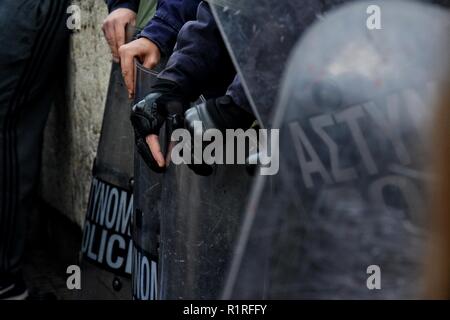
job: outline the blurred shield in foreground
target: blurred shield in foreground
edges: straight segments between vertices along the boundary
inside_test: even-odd
[[[280,130],[280,173],[273,177],[259,177],[255,183],[224,294],[225,298],[246,299],[349,298],[358,299],[415,298],[421,293],[422,250],[427,236],[426,228],[427,212],[423,210],[428,200],[425,184],[431,179],[428,169],[430,140],[428,134],[437,96],[448,61],[449,52],[450,16],[446,9],[411,1],[376,1],[381,14],[382,29],[368,28],[368,9],[374,2],[360,1],[356,4],[345,5],[326,15],[307,32],[295,48],[286,68],[275,116],[271,123]]]

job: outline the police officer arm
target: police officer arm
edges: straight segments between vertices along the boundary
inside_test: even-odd
[[[159,62],[162,55],[167,56],[171,56],[179,32],[183,25],[187,22],[195,19],[200,0],[159,0],[157,11],[152,19],[141,33],[138,39],[125,45],[120,48],[119,53],[122,70],[130,98],[134,96],[135,79],[134,74],[134,59],[136,58],[147,68],[154,68]]]
[[[177,50],[172,54],[164,71],[160,73],[159,79],[178,86],[187,101],[192,102],[196,100],[201,94],[217,96],[224,94],[227,87],[233,79],[235,72],[233,65],[212,14],[208,4],[202,2],[198,8],[196,20],[184,26],[177,39]],[[161,148],[159,142],[159,135],[157,130],[145,137],[149,150],[160,166],[165,166],[164,156],[161,152]]]
[[[120,58],[119,55],[119,48],[125,43],[126,31],[126,26],[129,24],[134,26],[136,22],[136,15],[139,5],[140,0],[107,0],[108,9],[110,13],[104,21],[102,27],[104,34],[112,53],[114,61],[118,63]]]
[[[178,38],[177,50],[172,54],[165,70],[160,74],[159,79],[153,87],[149,96],[134,107],[131,117],[136,133],[136,143],[139,152],[152,170],[158,172],[168,164],[163,153],[159,141],[159,131],[166,115],[178,113],[178,118],[183,117],[186,109],[201,95],[216,97],[224,94],[228,86],[235,76],[235,71],[211,11],[206,3],[201,3],[198,10],[197,20],[184,26]],[[234,100],[237,95],[231,95],[223,98],[209,100],[206,104],[199,105],[186,112],[186,127],[191,130],[191,125],[197,120],[202,122],[206,129],[212,128],[223,129],[242,128],[249,127],[254,120],[254,116],[237,105]],[[172,110],[168,110],[169,102],[175,102],[182,107],[175,111],[172,105]],[[234,80],[235,86],[240,86],[240,81]],[[239,104],[245,99],[235,99]],[[170,124],[172,128],[177,127]]]

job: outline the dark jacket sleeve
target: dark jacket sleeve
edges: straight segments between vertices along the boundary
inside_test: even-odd
[[[237,105],[248,112],[253,114],[253,112],[251,106],[244,89],[239,75],[236,75],[236,76],[231,85],[229,86],[226,94],[231,97],[236,105]]]
[[[186,23],[181,30],[178,36],[176,48],[169,60],[165,69],[158,78],[175,82],[182,88],[183,92],[189,100],[196,100],[200,94],[210,97],[217,97],[225,94],[227,88],[230,84],[235,76],[236,72],[210,8],[206,2],[203,2],[198,6],[197,20]]]
[[[106,4],[107,2],[109,12],[111,12],[117,9],[122,8],[126,8],[131,10],[137,13],[139,8],[140,0],[105,0]]]
[[[159,0],[157,10],[153,18],[144,29],[139,36],[144,37],[155,43],[159,48],[164,56],[170,56],[175,45],[178,34],[180,30],[187,21],[195,20],[198,6],[201,0]]]

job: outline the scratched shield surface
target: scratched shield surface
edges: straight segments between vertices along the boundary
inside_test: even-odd
[[[120,65],[114,63],[112,67],[104,117],[97,155],[93,168],[93,175],[88,208],[85,218],[83,233],[83,241],[81,251],[82,255],[83,281],[83,293],[79,296],[84,299],[130,299],[130,268],[126,265],[131,265],[131,261],[127,261],[127,250],[117,250],[117,244],[112,244],[115,257],[112,257],[105,249],[117,236],[124,243],[126,248],[130,247],[129,219],[124,222],[125,226],[123,231],[108,227],[105,222],[105,215],[109,215],[117,218],[117,210],[111,209],[106,213],[100,204],[106,195],[106,204],[111,190],[127,198],[125,202],[132,206],[132,193],[129,183],[133,176],[133,160],[132,131],[131,126],[126,119],[130,103],[127,97],[127,92],[122,79]],[[120,282],[120,289],[113,285],[114,282]],[[114,208],[115,199],[111,199],[113,203],[109,208]],[[113,264],[118,259],[123,262],[119,264]],[[105,287],[103,283],[109,284]]]
[[[421,272],[424,245],[427,238],[427,184],[431,178],[427,169],[430,141],[428,131],[434,110],[437,93],[441,88],[442,70],[447,70],[450,15],[447,9],[417,1],[376,1],[382,13],[382,30],[370,30],[367,26],[367,8],[374,3],[363,1],[342,6],[331,12],[309,29],[295,47],[285,71],[273,126],[280,129],[279,149],[280,155],[280,172],[272,177],[259,177],[255,183],[224,293],[224,298],[247,299],[345,298],[356,299],[416,298],[421,294]],[[378,267],[381,274],[381,282],[376,278]],[[381,290],[369,290],[380,283]]]
[[[133,259],[132,280],[133,298],[137,300],[210,299],[219,299],[225,283],[226,275],[231,259],[233,246],[236,241],[252,179],[244,166],[215,166],[211,175],[206,177],[197,175],[185,165],[170,165],[164,174],[158,174],[151,171],[137,154],[135,164],[136,177],[134,186],[135,208],[132,225],[133,245]],[[137,79],[136,102],[144,98],[156,79],[157,73],[137,65]],[[170,133],[163,128],[160,138],[164,150]]]
[[[134,170],[135,174],[134,187],[134,209],[132,223],[132,237],[133,241],[132,258],[132,295],[134,300],[154,300],[158,299],[158,283],[159,239],[161,203],[162,175],[152,172],[141,158],[137,152],[135,152]],[[136,84],[135,103],[139,102],[147,96],[156,80],[158,73],[163,67],[164,63],[160,64],[155,70],[150,70],[145,68],[140,64],[136,62]],[[127,118],[129,119],[129,109]]]
[[[243,165],[223,165],[215,166],[211,176],[201,176],[197,175],[185,165],[176,165],[172,164],[164,175],[162,188],[160,268],[160,298],[166,300],[184,299],[207,300],[220,298],[225,282],[228,269],[232,259],[233,249],[238,236],[245,210],[251,184],[253,178]]]
[[[261,124],[266,127],[270,127],[275,110],[276,99],[281,85],[280,79],[286,66],[293,48],[298,40],[313,22],[321,19],[330,11],[344,4],[361,0],[223,0],[207,0],[210,4],[215,17],[242,81],[245,90],[248,96],[253,109]],[[427,3],[434,3],[445,6],[450,6],[450,0],[418,0]],[[381,1],[375,0],[373,5]]]
[[[83,290],[79,298],[86,299],[131,299],[130,290],[131,259],[128,252],[131,247],[130,220],[133,203],[132,188],[130,184],[134,176],[133,168],[134,164],[133,153],[133,131],[129,119],[129,109],[131,105],[124,82],[119,64],[113,62],[111,71],[99,144],[93,170],[93,175],[88,208],[85,219],[81,252],[82,256],[81,263],[83,270],[82,286]],[[129,27],[127,31],[127,42],[131,40],[136,32],[135,28]]]
[[[349,2],[354,0],[327,0],[321,1],[309,0],[209,0],[211,7],[241,78],[244,87],[249,97],[252,107],[257,115],[261,124],[266,127],[270,126],[280,85],[280,80],[292,49],[305,30],[325,12],[345,2]]]

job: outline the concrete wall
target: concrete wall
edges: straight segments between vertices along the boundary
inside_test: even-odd
[[[41,194],[45,201],[78,225],[82,225],[87,205],[91,178],[92,163],[95,157],[101,126],[111,64],[111,57],[101,30],[101,23],[108,13],[104,1],[94,0],[76,0],[72,3],[79,5],[81,9],[81,30],[72,35],[68,77],[65,91],[53,110],[46,129],[45,136],[42,170]]]

